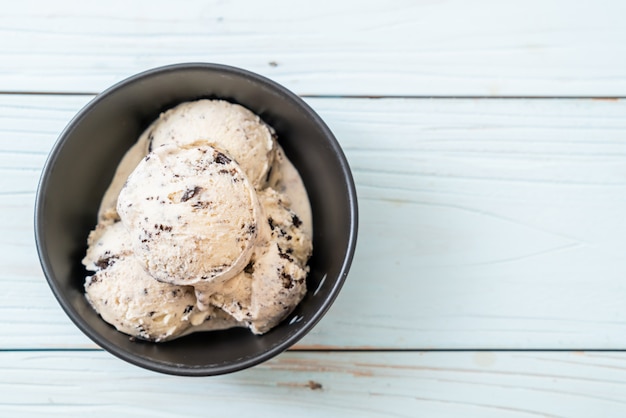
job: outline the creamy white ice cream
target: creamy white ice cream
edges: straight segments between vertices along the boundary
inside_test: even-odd
[[[207,144],[219,149],[234,159],[243,169],[251,183],[256,187],[261,188],[266,184],[268,172],[274,161],[275,147],[274,133],[272,128],[265,124],[258,116],[242,106],[221,100],[200,100],[181,104],[163,113],[147,130],[149,151],[166,144],[174,144],[182,147],[201,140]]]
[[[265,333],[287,316],[300,301],[306,292],[305,279],[309,269],[306,265],[312,251],[311,239],[301,230],[302,222],[296,213],[289,209],[289,201],[286,195],[279,193],[273,189],[267,188],[259,193],[259,200],[263,209],[264,221],[260,227],[258,244],[248,265],[239,275],[230,280],[220,289],[208,296],[210,304],[221,308],[235,319],[244,323],[256,334]]]
[[[85,290],[87,299],[105,321],[109,322],[122,332],[148,340],[162,341],[182,335],[188,329],[202,324],[205,329],[221,329],[240,325],[232,317],[223,314],[217,309],[201,311],[197,308],[194,288],[190,286],[179,286],[157,281],[145,271],[133,255],[128,233],[120,222],[108,224],[101,224],[96,233],[92,235],[89,250],[83,262],[95,273],[85,280]]]
[[[117,210],[123,224],[129,232],[135,255],[149,274],[159,281],[182,285],[195,285],[204,287],[225,281],[240,272],[248,262],[257,237],[257,226],[259,211],[256,192],[237,163],[222,152],[202,142],[184,146],[167,145],[156,148],[143,159],[128,178],[118,197]]]
[[[286,317],[304,297],[306,290],[307,263],[312,251],[312,229],[310,207],[302,180],[275,140],[273,130],[247,109],[223,101],[202,100],[182,104],[166,112],[147,128],[123,159],[102,202],[96,227],[90,236],[84,263],[87,269],[96,272],[85,280],[86,297],[103,319],[129,335],[154,341],[163,341],[193,332],[246,325],[255,334],[264,334]]]

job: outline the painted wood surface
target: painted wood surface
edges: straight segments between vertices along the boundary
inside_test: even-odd
[[[458,417],[626,417],[626,351],[580,352],[575,349],[626,350],[626,300],[624,242],[626,225],[626,101],[588,99],[626,96],[625,3],[611,0],[502,2],[491,0],[317,2],[196,0],[175,3],[153,0],[91,2],[26,0],[7,3],[0,14],[0,231],[0,417],[137,416],[170,418],[215,415],[259,416]],[[128,76],[155,66],[188,61],[214,62],[243,67],[272,78],[306,98],[334,130],[354,170],[361,212],[361,229],[356,257],[347,284],[328,315],[295,349],[253,369],[226,376],[192,379],[160,375],[134,367],[97,348],[69,322],[46,285],[34,250],[33,201],[40,170],[57,136],[75,113],[97,93]],[[489,349],[493,351],[426,351],[422,349]],[[569,352],[523,351],[555,348]]]
[[[261,416],[282,417],[326,416],[341,417],[483,417],[487,418],[580,417],[623,417],[626,413],[626,353],[560,353],[512,352],[440,353],[400,352],[392,353],[358,352],[354,353],[290,352],[250,370],[213,378],[184,378],[160,375],[131,366],[102,351],[79,352],[0,352],[0,417],[114,417],[121,416],[166,418],[220,416],[257,417]]]
[[[626,92],[625,3],[611,0],[545,1],[450,0],[446,1],[336,1],[294,2],[287,0],[252,2],[189,0],[174,6],[171,2],[111,0],[104,2],[24,0],[3,8],[0,18],[0,91],[98,92],[123,78],[152,67],[171,63],[193,61],[216,62],[243,67],[270,77],[299,93],[307,95],[540,96],[625,96]]]
[[[594,100],[396,99],[307,99],[335,133],[345,151],[355,175],[361,213],[359,244],[349,279],[335,305],[315,330],[298,345],[302,348],[446,349],[451,348],[626,349],[626,302],[624,242],[626,228],[626,102]],[[55,139],[74,113],[91,98],[86,96],[0,95],[0,226],[4,232],[0,240],[0,349],[94,347],[67,319],[53,297],[41,273],[34,247],[32,227],[34,193],[44,160]]]

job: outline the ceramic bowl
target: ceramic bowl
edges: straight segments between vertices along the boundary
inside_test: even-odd
[[[97,96],[76,115],[59,137],[46,162],[37,191],[35,214],[35,233],[38,252],[45,277],[61,306],[77,327],[97,344],[117,357],[144,368],[168,374],[205,376],[223,374],[247,368],[267,360],[287,349],[308,333],[327,311],[337,296],[347,276],[356,245],[358,219],[357,198],[350,168],[336,139],[323,121],[302,99],[273,81],[242,69],[217,64],[191,63],[156,68],[128,78]],[[201,98],[218,98],[243,105],[257,114],[276,130],[279,142],[303,179],[311,204],[314,225],[313,252],[307,281],[308,291],[303,301],[283,322],[266,334],[258,336],[242,328],[193,334],[169,342],[157,343],[131,339],[102,320],[85,299],[83,284],[87,272],[81,264],[89,231],[95,226],[99,204],[121,158],[142,132],[161,112],[180,103]]]

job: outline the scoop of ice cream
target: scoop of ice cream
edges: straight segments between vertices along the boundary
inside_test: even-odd
[[[135,255],[145,270],[157,280],[178,285],[193,285],[198,288],[214,285],[231,278],[244,268],[248,262],[256,240],[257,233],[258,203],[255,190],[237,163],[228,156],[212,147],[202,144],[192,144],[186,147],[167,145],[155,149],[144,158],[129,177],[118,198],[117,209],[122,222],[130,233],[130,239]]]
[[[261,224],[259,242],[249,262],[243,272],[226,282],[219,291],[207,296],[209,303],[222,309],[237,320],[245,322],[255,334],[263,334],[283,320],[303,298],[306,291],[306,276],[308,272],[307,262],[311,254],[312,244],[310,237],[301,229],[302,223],[298,216],[289,209],[289,203],[286,196],[269,188],[259,192],[259,200],[266,223]],[[205,296],[200,293],[199,298]]]
[[[165,144],[176,144],[182,147],[201,140],[231,156],[240,164],[252,184],[256,187],[263,186],[267,181],[267,176],[274,159],[275,145],[273,130],[256,115],[247,109],[239,105],[220,100],[200,100],[183,103],[163,113],[147,131],[149,140],[149,149],[153,150]]]
[[[178,336],[193,325],[200,325],[211,316],[211,312],[201,312],[197,309],[194,289],[190,286],[179,286],[160,282],[149,276],[132,255],[127,232],[121,222],[100,226],[97,236],[83,262],[89,270],[95,270],[95,274],[85,280],[85,290],[87,299],[104,320],[117,328],[121,332],[147,340],[162,341]]]

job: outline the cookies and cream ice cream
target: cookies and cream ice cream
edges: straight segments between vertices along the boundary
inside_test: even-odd
[[[255,189],[249,182],[239,165],[220,151],[210,146],[198,142],[184,147],[168,144],[155,149],[142,160],[128,178],[118,197],[117,210],[123,224],[129,232],[135,256],[142,264],[145,270],[157,280],[174,284],[204,286],[222,282],[240,272],[248,262],[257,236],[256,232],[260,211]]]
[[[181,104],[163,113],[148,131],[149,150],[153,150],[164,144],[173,144],[181,146],[186,146],[199,140],[220,150],[234,159],[242,168],[251,184],[257,187],[264,186],[268,172],[273,163],[276,150],[276,145],[273,129],[260,121],[259,117],[244,107],[224,101],[206,99]]]
[[[257,334],[265,333],[279,322],[303,297],[306,292],[306,276],[308,271],[306,263],[312,250],[311,240],[300,228],[302,222],[296,213],[289,209],[289,201],[285,195],[279,193],[273,189],[268,188],[258,193],[267,223],[260,224],[258,243],[247,267],[236,276],[225,283],[218,291],[205,295],[199,295],[199,301],[204,301],[208,296],[208,304],[221,308],[235,319],[245,323]]]
[[[101,204],[97,225],[90,235],[83,264],[94,273],[85,279],[86,298],[103,319],[128,335],[154,341],[164,341],[196,331],[223,329],[236,326],[247,327],[255,334],[265,333],[284,319],[303,298],[306,291],[307,263],[312,251],[310,207],[302,181],[277,142],[273,130],[257,116],[241,106],[218,100],[201,100],[182,104],[165,112],[147,128],[121,162]]]
[[[204,328],[221,329],[239,325],[238,321],[216,308],[201,311],[197,308],[194,290],[192,286],[179,286],[157,281],[145,271],[133,255],[129,240],[129,233],[120,222],[98,225],[89,238],[89,248],[84,261],[89,270],[95,271],[94,275],[87,277],[85,284],[87,299],[105,321],[109,322],[122,332],[148,340],[161,341],[181,335],[191,327],[204,324]]]

